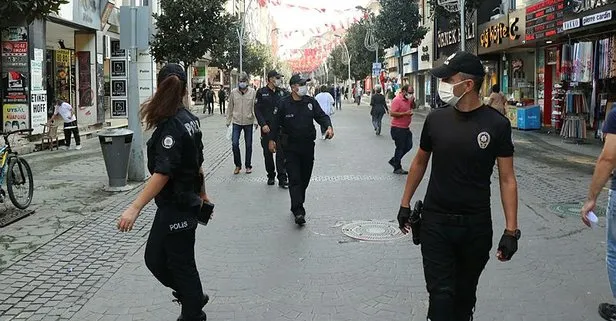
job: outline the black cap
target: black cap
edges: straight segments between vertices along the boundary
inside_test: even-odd
[[[182,82],[186,83],[187,81],[187,77],[186,73],[181,65],[173,63],[168,63],[159,71],[157,81],[159,85],[164,79],[165,79],[170,76],[174,75],[178,77]]]
[[[475,76],[483,77],[485,74],[484,67],[479,58],[471,53],[460,51],[448,57],[442,66],[432,69],[432,75],[438,78],[447,78],[459,73],[463,73]]]
[[[280,77],[284,77],[284,76],[280,74],[276,71],[274,70],[270,70],[272,71],[269,71],[267,75],[268,79],[271,78],[276,77],[276,78]]]
[[[295,74],[290,78],[289,85],[299,84],[300,85],[304,85],[312,79],[303,79],[301,76],[301,74]]]

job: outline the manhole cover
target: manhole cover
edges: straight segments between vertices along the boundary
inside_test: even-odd
[[[562,203],[549,205],[548,209],[554,213],[561,217],[568,216],[572,216],[579,217],[583,203],[579,202],[580,203]],[[605,216],[605,209],[597,206],[594,211],[597,216]]]
[[[360,240],[369,241],[391,241],[406,237],[399,229],[397,224],[383,221],[362,221],[360,222],[355,222],[347,224],[342,227],[342,232],[349,237]]]

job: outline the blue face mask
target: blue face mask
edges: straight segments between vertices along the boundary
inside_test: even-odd
[[[239,82],[238,87],[241,89],[246,89],[248,85],[246,82]]]

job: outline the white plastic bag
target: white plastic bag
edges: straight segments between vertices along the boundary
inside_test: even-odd
[[[227,128],[226,132],[226,136],[227,140],[232,140],[232,135],[233,129],[232,125],[229,125]]]

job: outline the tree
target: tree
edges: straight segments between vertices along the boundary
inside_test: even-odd
[[[258,75],[262,73],[264,67],[271,65],[271,59],[270,54],[269,47],[260,43],[250,43],[245,47],[245,52],[243,56],[243,69],[246,73],[254,75]]]
[[[427,28],[420,26],[421,16],[419,13],[418,0],[379,0],[382,9],[380,13],[376,18],[376,35],[380,43],[387,47],[397,47],[399,52],[398,63],[398,71],[401,76],[403,73],[403,64],[401,51],[405,44],[417,47],[426,34],[428,30]]]
[[[28,24],[38,19],[44,19],[52,13],[57,13],[61,5],[69,3],[69,0],[2,0],[0,3],[0,30],[3,30],[15,23],[20,23],[24,21]],[[17,21],[14,19],[21,19],[21,21]]]
[[[221,69],[228,72],[235,68],[239,69],[239,42],[237,33],[237,29],[240,23],[235,19],[231,19],[227,28],[222,36],[221,41],[213,45],[210,51],[211,59],[210,65]]]
[[[186,68],[201,58],[215,45],[223,41],[228,32],[230,17],[224,12],[223,1],[217,0],[161,0],[161,6],[163,14],[154,14],[158,31],[151,43],[151,53],[157,62],[182,62]]]
[[[375,62],[375,53],[366,49],[364,42],[368,28],[368,23],[365,19],[353,24],[348,28],[345,39],[345,43],[351,57],[351,77],[357,80],[363,79],[370,75],[371,75],[372,63]],[[379,57],[383,57],[383,49],[381,45],[379,48]],[[346,58],[346,52],[344,54]]]
[[[340,45],[335,48],[331,52],[327,62],[331,73],[336,77],[340,79],[348,79],[348,59],[347,54],[343,46]]]

